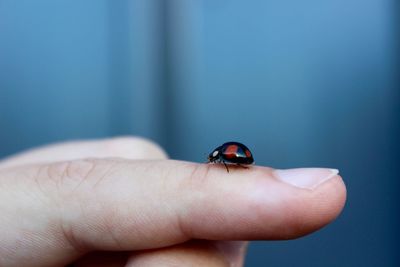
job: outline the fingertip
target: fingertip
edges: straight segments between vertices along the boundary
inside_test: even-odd
[[[315,198],[314,202],[316,203],[315,211],[314,212],[316,217],[320,218],[320,228],[336,219],[342,211],[345,205],[347,197],[347,190],[344,181],[340,175],[337,175],[325,183],[320,185],[315,191]]]
[[[187,182],[188,186],[185,190],[190,207],[184,208],[185,214],[180,217],[185,217],[184,230],[195,238],[206,238],[216,240],[248,240],[263,239],[272,240],[297,238],[317,230],[335,219],[340,213],[343,208],[346,198],[346,189],[341,177],[333,173],[332,169],[319,169],[315,168],[296,170],[297,174],[300,170],[303,176],[312,175],[306,179],[299,176],[291,177],[290,183],[275,176],[275,170],[267,167],[253,166],[247,169],[232,167],[229,173],[224,170],[223,166],[211,165],[204,167],[199,165],[195,168]],[[300,184],[294,178],[304,179]]]
[[[296,239],[317,231],[335,220],[340,214],[346,202],[346,188],[342,178],[338,175],[336,175],[329,180],[323,183],[313,190],[303,190],[300,198],[294,203],[289,204],[292,214],[289,214],[286,227],[286,231],[284,231],[274,239]]]

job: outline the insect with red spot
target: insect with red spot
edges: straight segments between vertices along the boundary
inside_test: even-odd
[[[227,142],[213,150],[208,157],[208,163],[223,163],[226,168],[227,172],[229,172],[229,168],[228,168],[227,164],[234,164],[242,167],[247,169],[247,167],[243,165],[249,165],[254,163],[254,160],[252,154],[248,148],[244,145],[238,142]]]

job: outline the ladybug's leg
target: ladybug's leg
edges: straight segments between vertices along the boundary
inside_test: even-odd
[[[239,166],[245,169],[248,169],[249,167],[242,165],[238,163],[237,166]]]
[[[225,166],[228,173],[229,173],[229,169],[227,165],[224,161],[222,161],[224,165]]]

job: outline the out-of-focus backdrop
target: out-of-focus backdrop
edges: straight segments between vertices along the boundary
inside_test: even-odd
[[[57,141],[131,134],[145,136],[162,144],[173,158],[204,162],[204,155],[224,141],[239,140],[252,148],[257,163],[276,167],[325,166],[339,168],[348,187],[348,202],[342,215],[333,223],[317,233],[297,240],[276,242],[254,242],[250,247],[246,266],[400,266],[399,244],[399,170],[400,98],[399,59],[400,5],[394,0],[308,0],[300,1],[264,0],[250,1],[228,0],[118,0],[55,1],[0,0],[0,157],[29,148]]]

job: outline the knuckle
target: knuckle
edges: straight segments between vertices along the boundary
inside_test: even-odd
[[[85,159],[54,163],[46,166],[44,176],[47,181],[51,181],[57,188],[57,192],[62,196],[74,194],[78,189],[82,188],[90,187],[90,190],[95,187],[107,177],[119,161],[108,159],[93,159],[89,158]]]
[[[47,168],[47,172],[48,176],[51,180],[60,182],[75,181],[79,181],[87,179],[97,163],[93,160],[89,159],[82,160],[76,160],[63,162],[59,162],[50,164]]]
[[[63,237],[73,249],[79,252],[84,252],[90,245],[81,237],[85,235],[90,235],[100,230],[105,234],[114,238],[112,230],[107,224],[110,220],[112,226],[112,221],[115,216],[114,210],[109,211],[103,209],[105,201],[101,197],[105,190],[107,191],[107,187],[98,188],[97,186],[105,181],[110,181],[111,174],[122,161],[114,159],[95,159],[89,158],[87,159],[76,160],[51,164],[47,168],[48,177],[57,185],[57,195],[54,197],[58,206],[61,228],[61,232]],[[86,218],[91,216],[88,207],[98,210],[102,209],[103,214],[94,213],[99,221],[98,223],[101,227],[95,231],[86,228],[82,228],[76,220],[69,214],[76,214],[73,216],[81,216]]]

